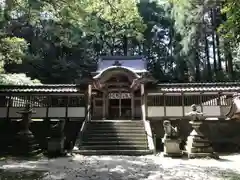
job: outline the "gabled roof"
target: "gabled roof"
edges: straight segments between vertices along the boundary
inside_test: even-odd
[[[143,57],[139,56],[104,56],[99,59],[97,70],[97,73],[100,73],[104,71],[109,68],[116,66],[120,66],[126,68],[127,68],[132,71],[136,73],[148,72],[147,71],[146,61]]]

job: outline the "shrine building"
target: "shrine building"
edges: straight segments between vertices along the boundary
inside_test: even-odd
[[[32,118],[38,120],[60,120],[77,121],[82,122],[78,136],[84,134],[87,139],[77,138],[76,142],[80,152],[90,151],[94,154],[97,150],[109,152],[112,151],[137,151],[142,152],[154,150],[153,134],[151,130],[159,128],[154,126],[155,122],[165,120],[184,120],[192,104],[196,104],[199,111],[203,112],[206,119],[219,121],[231,118],[226,116],[231,111],[232,99],[233,94],[240,91],[240,83],[236,82],[220,83],[158,83],[147,69],[147,63],[146,59],[140,56],[110,56],[106,57],[101,57],[98,62],[96,71],[91,73],[91,78],[78,84],[54,84],[32,85],[0,85],[0,118],[10,121],[18,120],[20,116],[17,112],[23,108],[27,102],[31,104],[36,113],[32,115]],[[129,138],[133,132],[143,138],[134,144],[115,144],[110,147],[109,142],[105,144],[105,139],[110,137],[114,140],[119,134],[123,137]],[[128,141],[135,142],[136,139],[133,138]],[[115,127],[110,131],[110,124]],[[109,134],[105,135],[103,134],[109,130]],[[103,142],[97,145],[97,141]],[[119,132],[117,135],[115,131]]]

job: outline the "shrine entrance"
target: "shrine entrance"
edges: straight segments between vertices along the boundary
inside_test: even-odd
[[[112,119],[130,119],[132,115],[131,98],[131,93],[121,92],[111,92],[113,93],[109,93],[108,100],[109,101],[108,106],[109,118]]]
[[[97,71],[93,73],[92,82],[89,86],[88,91],[88,108],[92,105],[91,117],[88,117],[95,120],[100,120],[104,119],[109,120],[123,120],[144,119],[146,118],[145,107],[145,83],[149,81],[149,79],[147,76],[147,71],[144,62],[140,59],[115,60],[107,59],[109,58],[99,61]],[[92,91],[96,92],[92,97]]]
[[[116,120],[125,120],[136,119],[140,119],[142,114],[141,109],[141,99],[140,92],[139,90],[135,91],[127,91],[126,89],[121,91],[121,88],[116,88],[119,90],[114,89],[110,89],[110,86],[108,89],[102,92],[98,92],[97,94],[93,96],[93,102],[92,104],[93,108],[92,115],[92,119],[97,120],[97,119]]]

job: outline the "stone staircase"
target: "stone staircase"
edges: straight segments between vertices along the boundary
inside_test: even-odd
[[[119,155],[140,155],[152,153],[148,147],[148,143],[147,138],[145,133],[143,121],[122,121],[118,120],[112,121],[106,120],[108,121],[95,120],[97,121],[91,121],[88,123],[83,135],[79,149],[77,152],[78,153],[86,155],[108,155],[112,154]]]

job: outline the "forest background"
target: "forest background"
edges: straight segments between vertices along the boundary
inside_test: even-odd
[[[147,59],[148,69],[159,82],[204,82],[237,81],[240,77],[240,1],[231,0],[137,0],[13,0],[0,0],[0,84],[20,84],[45,83],[77,83],[95,70],[99,56],[122,55],[141,55]]]

